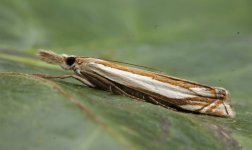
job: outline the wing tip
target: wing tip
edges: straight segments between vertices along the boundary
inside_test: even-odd
[[[215,116],[230,118],[234,118],[235,117],[235,113],[232,109],[231,105],[229,103],[225,102],[220,102],[222,103],[216,102],[214,102],[212,106],[213,107],[209,107],[200,111],[201,113],[206,114],[212,115]]]

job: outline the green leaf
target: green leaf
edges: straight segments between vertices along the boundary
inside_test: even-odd
[[[252,136],[251,86],[252,62],[252,37],[251,2],[246,0],[236,1],[213,0],[206,2],[195,0],[186,1],[140,0],[110,0],[106,1],[92,0],[82,0],[69,1],[57,0],[17,1],[1,0],[0,11],[0,140],[0,149],[8,150],[23,149],[81,149],[161,149],[250,149]],[[57,52],[77,55],[92,56],[132,63],[154,68],[171,75],[215,86],[226,87],[231,93],[232,103],[236,114],[236,118],[223,118],[179,112],[106,92],[100,90],[89,88],[74,80],[44,79],[31,75],[35,73],[56,74],[70,74],[57,67],[46,64],[38,60],[35,55],[38,48],[51,49]]]

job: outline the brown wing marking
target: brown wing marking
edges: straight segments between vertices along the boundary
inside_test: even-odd
[[[174,85],[177,85],[181,87],[189,89],[193,87],[203,87],[208,88],[211,93],[215,93],[215,90],[211,87],[193,82],[182,79],[177,78],[169,76],[163,74],[159,74],[157,73],[144,70],[142,70],[135,68],[124,66],[107,61],[99,61],[95,63],[101,64],[105,66],[117,69],[124,71],[130,72],[136,74],[145,76],[150,77],[157,80],[162,82],[167,83]]]

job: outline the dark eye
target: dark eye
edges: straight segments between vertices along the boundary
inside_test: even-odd
[[[66,63],[68,66],[72,66],[75,62],[76,58],[74,57],[69,57],[66,59]]]

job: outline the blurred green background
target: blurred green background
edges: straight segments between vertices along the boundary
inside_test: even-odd
[[[251,149],[252,129],[251,92],[252,76],[252,0],[213,0],[209,1],[191,0],[179,0],[175,1],[161,0],[55,0],[22,0],[0,0],[0,113],[0,149],[55,149],[175,149]],[[35,73],[60,74],[68,73],[39,61],[35,55],[38,48],[49,49],[61,53],[99,57],[151,67],[171,75],[214,86],[226,87],[231,93],[233,106],[236,113],[236,118],[232,119],[181,113],[150,104],[138,102],[125,97],[112,95],[106,92],[88,88],[72,80],[63,81],[55,80],[44,80],[28,74]]]

